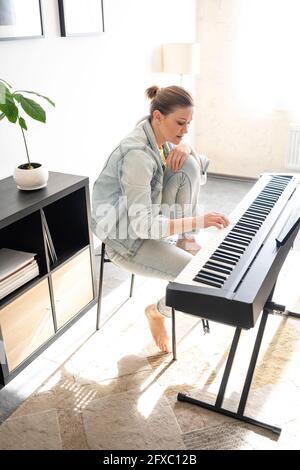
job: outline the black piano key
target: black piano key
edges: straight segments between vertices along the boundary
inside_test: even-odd
[[[274,189],[280,191],[280,193],[281,195],[284,190],[286,186],[281,185],[277,184],[273,183],[275,184],[273,184],[267,187],[271,188],[269,189]]]
[[[241,227],[250,228],[248,229],[255,231],[253,230],[258,230],[259,228],[259,226],[245,222],[241,219],[240,220],[238,224],[239,227]]]
[[[256,232],[257,231],[252,228],[250,228],[242,226],[238,221],[235,226],[234,226],[232,230],[238,230],[247,234],[251,236],[254,236]]]
[[[200,272],[196,274],[196,277],[208,280],[210,281],[219,283],[223,285],[226,279],[221,279],[216,276],[212,275],[213,274],[203,273],[201,270]]]
[[[273,202],[277,202],[278,198],[277,196],[273,195],[270,194],[266,192],[262,192],[260,196],[262,199],[266,199],[268,201]]]
[[[199,272],[198,275],[204,274],[208,275],[212,275],[216,280],[225,281],[228,277],[229,276],[225,276],[220,273],[217,272],[213,270],[209,270],[209,269],[203,267]]]
[[[240,248],[238,248],[230,244],[231,243],[222,242],[219,246],[219,248],[221,248],[227,251],[227,250],[233,252],[233,253],[237,253],[242,255],[243,254],[245,250]]]
[[[241,236],[245,236],[243,237],[249,239],[247,240],[252,240],[253,236],[254,235],[249,233],[249,232],[238,227],[234,227],[231,232],[234,235]]]
[[[257,206],[255,204],[251,204],[253,205],[249,206],[248,210],[252,212],[253,213],[257,214],[261,216],[267,217],[270,211]]]
[[[231,243],[243,246],[247,246],[249,243],[249,241],[242,238],[230,232],[224,239],[224,241],[230,241]]]
[[[217,256],[223,257],[225,261],[226,260],[230,260],[236,262],[240,259],[240,256],[238,255],[234,255],[231,253],[222,249],[217,249],[215,252]]]
[[[237,262],[230,259],[227,259],[221,256],[213,254],[211,257],[212,260],[214,260],[222,262],[226,264],[233,265],[234,267],[237,263]]]
[[[242,218],[241,218],[239,222],[240,226],[245,226],[246,228],[250,228],[252,230],[259,230],[262,224],[262,222],[249,222],[248,219]]]
[[[272,208],[274,205],[274,203],[267,200],[267,199],[263,197],[259,197],[257,198],[256,198],[255,202],[259,204],[261,206]]]
[[[222,245],[230,250],[231,247],[233,250],[237,250],[238,251],[233,251],[237,253],[243,254],[246,249],[246,247],[245,246],[231,240],[228,240],[227,236],[226,239],[223,240]]]
[[[219,273],[220,272],[226,274],[230,274],[232,270],[232,268],[226,268],[220,264],[217,263],[212,261],[208,261],[210,262],[204,263],[206,264],[202,267],[206,268],[205,267],[217,269]]]
[[[249,208],[254,209],[256,210],[264,213],[267,214],[271,211],[270,210],[269,208],[265,208],[260,204],[255,201],[249,206]]]
[[[243,215],[240,220],[246,223],[248,223],[257,228],[260,228],[263,222],[256,219],[253,216],[252,218],[247,215]]]
[[[208,261],[208,262],[217,263],[219,265],[223,268],[232,270],[235,267],[230,263],[229,263],[223,259],[224,260],[217,260],[212,258],[212,256],[217,256],[213,254]],[[235,263],[234,264],[235,266]]]
[[[250,241],[248,242],[252,241],[253,236],[252,238],[250,235],[240,233],[238,234],[236,233],[232,230],[231,230],[228,235],[231,236],[235,236],[233,237],[246,241]]]
[[[247,247],[248,246],[250,242],[246,241],[232,235],[225,237],[224,241],[229,241],[235,243],[236,243],[241,246]]]
[[[259,199],[256,199],[255,203],[261,208],[269,209],[271,210],[273,206],[273,205],[274,204],[268,203]]]
[[[246,223],[241,220],[237,222],[233,228],[240,227],[245,227],[241,224],[245,223],[244,224]],[[242,229],[249,231],[248,232],[252,231],[252,232],[256,231],[256,227],[248,227],[248,226],[245,228]]]
[[[273,196],[273,197],[267,194],[268,195],[263,195],[263,198],[261,199],[267,200],[265,201],[272,203],[270,204],[275,205],[279,198],[275,196]]]
[[[244,227],[242,227],[237,224],[236,224],[233,230],[234,234],[235,232],[248,235],[252,237],[254,237],[256,233],[256,231],[251,230]]]
[[[263,191],[264,194],[268,194],[277,196],[279,197],[281,195],[282,191],[270,188],[269,186],[266,186]]]
[[[275,181],[281,181],[285,184],[287,184],[291,178],[291,175],[277,175],[273,177]]]
[[[201,278],[197,276],[195,276],[193,280],[200,283],[204,284],[214,287],[222,288],[222,284],[216,282]]]
[[[265,190],[265,194],[273,195],[278,199],[281,195],[282,192],[281,191],[269,188]]]
[[[240,218],[240,222],[246,222],[244,223],[249,224],[258,229],[262,226],[262,221],[260,220],[249,219],[249,217],[247,216]]]
[[[266,219],[266,216],[260,214],[256,212],[253,212],[249,210],[250,211],[245,212],[246,215],[253,218],[254,220],[258,220],[262,222]]]
[[[242,256],[238,253],[234,252],[228,247],[219,245],[219,246],[215,251],[215,253],[224,254],[224,255],[233,259],[241,258],[239,257]]]

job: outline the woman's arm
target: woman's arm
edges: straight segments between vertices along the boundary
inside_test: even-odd
[[[230,223],[228,219],[224,214],[216,212],[209,212],[203,216],[183,218],[179,219],[170,219],[168,226],[168,236],[188,232],[202,228],[207,228],[213,226],[220,229],[227,227]]]
[[[201,171],[205,173],[200,157],[192,146],[186,143],[182,143],[172,148],[166,160],[166,164],[171,170],[175,172],[180,170],[189,155],[191,155],[195,159],[198,164]],[[208,163],[208,158],[207,161]]]

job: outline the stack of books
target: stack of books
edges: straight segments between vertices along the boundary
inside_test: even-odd
[[[0,299],[1,299],[32,279],[39,275],[39,268],[35,258],[36,254],[6,248],[2,248],[0,251]]]

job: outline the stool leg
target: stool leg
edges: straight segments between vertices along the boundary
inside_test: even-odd
[[[176,341],[176,332],[175,315],[175,310],[176,309],[172,308],[172,344],[173,360],[177,360],[177,356]]]
[[[97,311],[96,326],[96,330],[99,330],[100,326],[100,316],[101,312],[102,294],[103,282],[104,268],[105,248],[105,243],[102,243],[101,248],[101,257],[100,264],[99,279],[98,296]]]
[[[204,333],[209,333],[210,331],[209,323],[207,319],[202,319],[202,324]]]
[[[133,293],[134,283],[135,276],[133,273],[131,276],[131,281],[130,290],[129,297],[132,297]]]

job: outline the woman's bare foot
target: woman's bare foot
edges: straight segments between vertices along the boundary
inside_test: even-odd
[[[176,246],[188,252],[193,255],[196,255],[201,248],[201,246],[196,242],[195,238],[179,238],[176,243]]]
[[[157,309],[155,303],[145,308],[145,313],[148,320],[151,332],[156,345],[157,345],[162,352],[169,353],[169,346],[168,344],[169,340],[167,332],[165,325],[165,318]]]

